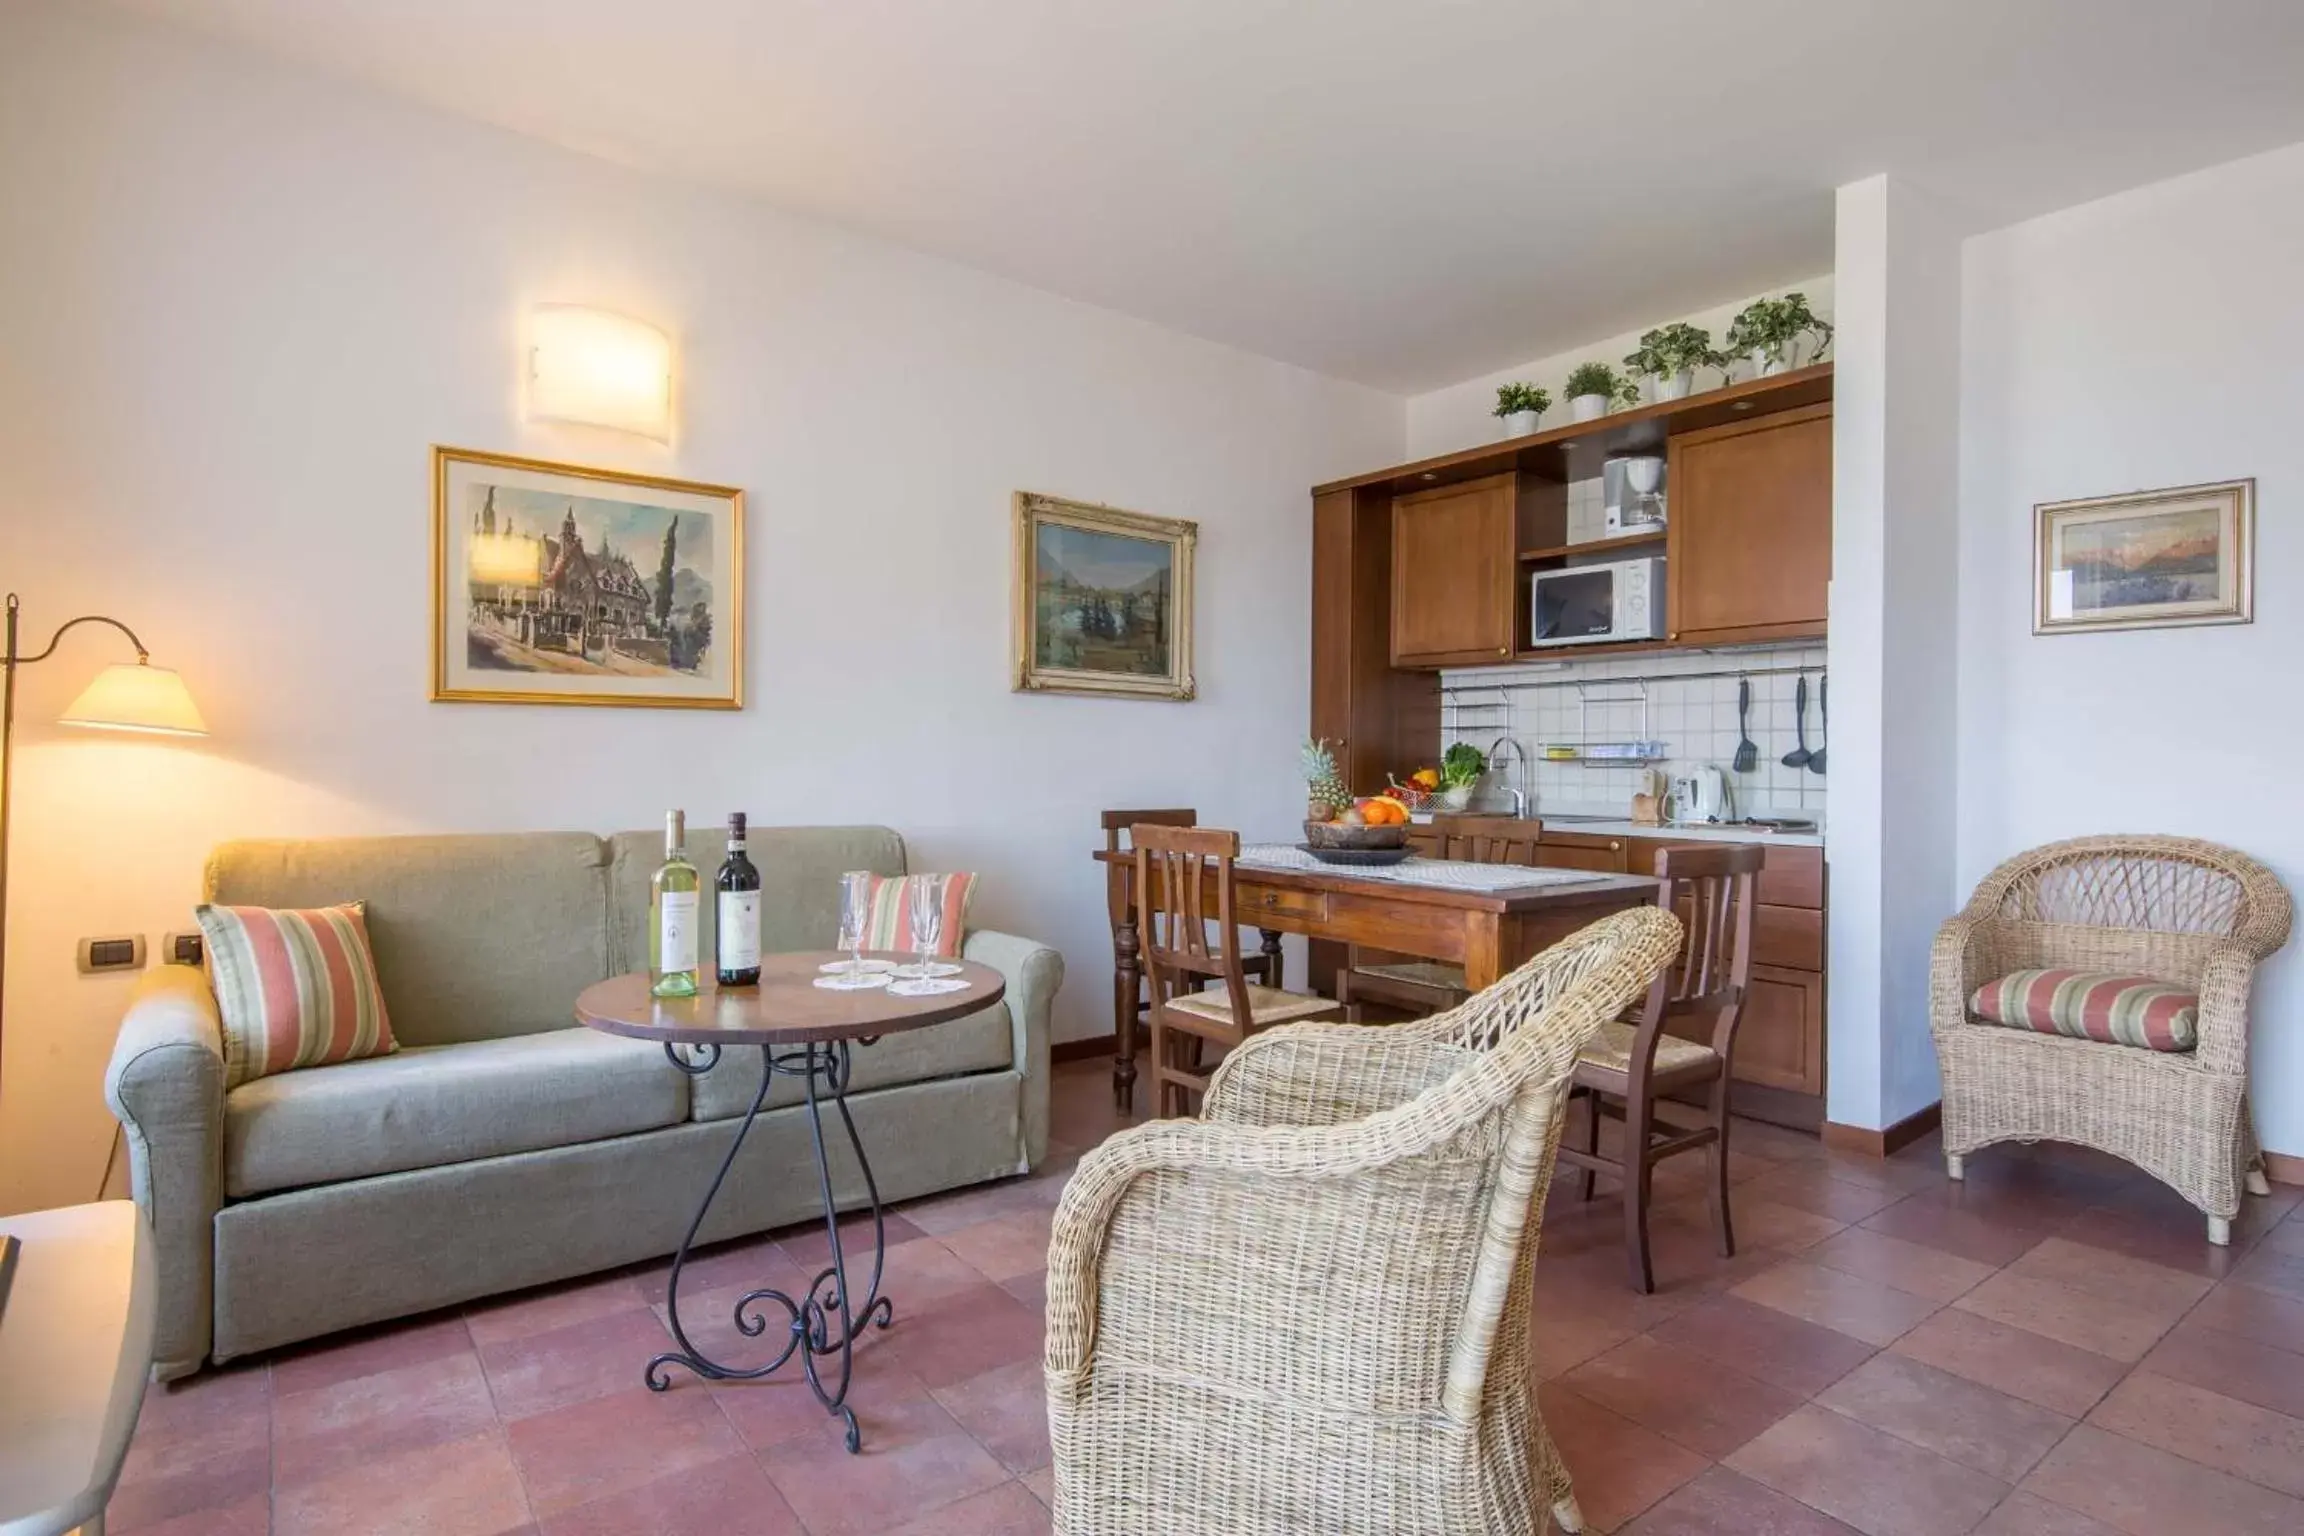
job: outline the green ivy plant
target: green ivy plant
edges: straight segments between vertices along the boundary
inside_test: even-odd
[[[1550,407],[1551,399],[1547,390],[1518,381],[1498,386],[1496,407],[1493,414],[1500,418],[1523,412],[1542,413]]]
[[[1726,335],[1726,351],[1736,356],[1758,351],[1771,365],[1785,362],[1789,347],[1804,334],[1816,338],[1810,361],[1820,360],[1830,345],[1834,327],[1813,313],[1803,293],[1794,290],[1778,298],[1757,298],[1736,316]]]
[[[1637,349],[1624,358],[1624,364],[1634,377],[1667,378],[1698,367],[1726,367],[1729,357],[1713,347],[1711,333],[1706,329],[1682,321],[1643,332]]]
[[[1564,388],[1565,397],[1572,399],[1586,395],[1600,395],[1608,397],[1613,403],[1628,405],[1638,402],[1638,387],[1634,381],[1620,375],[1607,363],[1594,361],[1580,364],[1569,373]]]

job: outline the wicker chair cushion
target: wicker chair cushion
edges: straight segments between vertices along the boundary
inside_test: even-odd
[[[2053,968],[2020,970],[1980,987],[1971,999],[1971,1010],[1981,1022],[2157,1051],[2186,1052],[2195,1048],[2199,998],[2195,993],[2150,977]]]
[[[1621,1021],[1609,1021],[1583,1050],[1579,1059],[1581,1064],[1628,1075],[1637,1031],[1635,1026]],[[1709,1046],[1664,1032],[1658,1036],[1654,1058],[1654,1071],[1666,1073],[1714,1062],[1717,1055]]]
[[[1295,1020],[1332,1017],[1340,1011],[1332,999],[1249,984],[1246,988],[1253,1023],[1259,1027]],[[1222,988],[1180,994],[1170,999],[1167,1006],[1171,1009],[1227,1026],[1233,1023],[1230,999]]]

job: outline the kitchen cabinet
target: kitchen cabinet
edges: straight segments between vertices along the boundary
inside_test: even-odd
[[[1309,736],[1331,742],[1346,785],[1358,794],[1372,793],[1430,759],[1441,725],[1437,674],[1393,668],[1390,631],[1393,533],[1392,495],[1382,486],[1322,492],[1314,497],[1312,549],[1312,655]]]
[[[1548,829],[1539,837],[1537,859],[1538,865],[1620,874],[1632,871],[1631,846],[1634,840],[1618,836],[1555,832]]]
[[[1503,474],[1398,497],[1393,504],[1391,660],[1395,666],[1431,666],[1490,663],[1510,658],[1514,641],[1514,576],[1516,569],[1517,475]]]
[[[1831,406],[1822,404],[1671,436],[1667,450],[1670,517],[1667,533],[1667,642],[1679,646],[1705,646],[1824,635],[1831,561]]]
[[[1739,1023],[1732,1073],[1734,1081],[1820,1099],[1824,1091],[1824,978],[1821,973],[1768,965],[1754,965],[1745,1010]]]

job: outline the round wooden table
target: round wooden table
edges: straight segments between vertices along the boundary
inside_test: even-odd
[[[649,1361],[642,1375],[650,1390],[669,1388],[668,1367],[678,1364],[710,1380],[754,1379],[772,1374],[798,1355],[808,1384],[829,1413],[845,1420],[847,1450],[857,1452],[862,1442],[855,1414],[847,1405],[854,1332],[868,1323],[885,1329],[893,1320],[892,1302],[878,1293],[885,1259],[884,1225],[876,1183],[846,1102],[853,1047],[868,1047],[885,1035],[934,1025],[974,1013],[1004,997],[1004,979],[988,966],[959,960],[960,989],[913,998],[886,989],[832,990],[815,986],[823,965],[846,958],[830,951],[765,955],[757,986],[721,989],[707,975],[697,996],[654,998],[646,973],[620,975],[586,989],[576,1002],[576,1018],[585,1026],[623,1036],[660,1041],[675,1068],[696,1077],[715,1069],[727,1048],[751,1046],[760,1050],[760,1084],[676,1251],[668,1282],[667,1318],[678,1347]],[[780,1307],[788,1316],[782,1349],[764,1364],[742,1369],[711,1359],[693,1346],[680,1319],[679,1286],[690,1249],[778,1075],[802,1077],[831,1261],[797,1298],[770,1287],[746,1292],[733,1308],[736,1327],[750,1338],[769,1332],[764,1306]],[[873,1270],[859,1306],[851,1295],[821,1117],[826,1101],[836,1108],[865,1182],[873,1223]],[[904,963],[902,954],[868,954],[868,958]],[[837,1356],[836,1376],[817,1362]]]

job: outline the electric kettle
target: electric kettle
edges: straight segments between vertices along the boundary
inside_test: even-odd
[[[1678,823],[1717,823],[1729,820],[1732,815],[1727,777],[1717,766],[1704,765],[1674,777],[1671,784],[1671,819]]]

